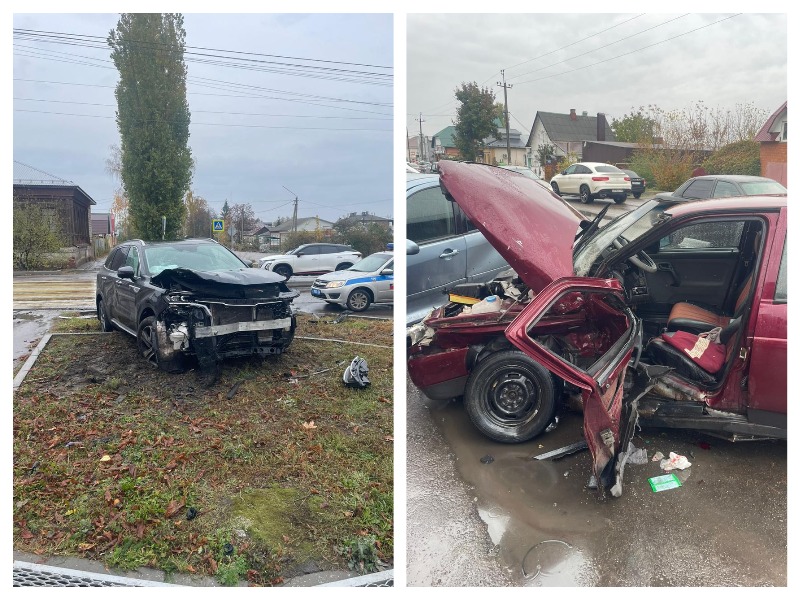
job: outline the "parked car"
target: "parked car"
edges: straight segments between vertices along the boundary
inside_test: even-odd
[[[282,255],[269,255],[260,259],[260,268],[272,271],[288,279],[295,275],[316,275],[348,268],[362,258],[361,253],[346,245],[325,243],[314,243],[302,245]]]
[[[312,296],[325,300],[328,304],[338,304],[356,312],[365,311],[372,303],[393,303],[394,284],[393,279],[393,253],[386,251],[372,254],[346,269],[325,274],[316,279],[312,285],[311,292]]]
[[[630,177],[621,170],[610,164],[591,162],[573,163],[559,174],[554,175],[551,179],[550,184],[555,193],[561,195],[578,195],[581,202],[585,204],[593,202],[597,198],[612,198],[618,204],[623,203],[631,191]]]
[[[537,182],[544,187],[549,191],[553,191],[551,184],[546,181],[534,172],[531,168],[523,166],[504,165],[500,167],[502,168],[516,172],[524,175]]]
[[[697,199],[782,194],[787,194],[787,189],[777,181],[765,177],[741,175],[706,175],[691,178],[678,187],[674,192],[658,194],[658,197],[668,200],[676,199]]]
[[[623,168],[623,172],[629,176],[631,184],[631,192],[635,199],[639,199],[646,190],[646,180],[638,175],[635,171],[624,169]]]
[[[584,409],[584,433],[600,488],[619,496],[628,447],[637,423],[704,430],[735,439],[787,438],[787,203],[785,195],[696,201],[650,200],[600,227],[608,205],[591,222],[521,175],[509,186],[481,164],[449,163],[442,168],[441,185],[512,266],[517,275],[488,282],[471,301],[449,302],[409,330],[408,371],[413,382],[430,398],[462,397],[473,424],[487,436],[501,442],[521,442],[542,435],[569,395],[580,400]],[[697,335],[717,328],[718,340]]]
[[[446,291],[456,285],[473,281],[482,282],[509,268],[506,262],[467,218],[458,205],[446,199],[439,186],[439,176],[427,174],[408,174],[407,179],[407,310],[406,314],[407,324],[418,321],[434,308],[447,302]],[[513,174],[493,166],[495,171],[507,177]]]
[[[420,173],[420,170],[419,170],[417,165],[407,162],[406,171],[406,173]]]
[[[170,373],[185,369],[187,356],[195,356],[201,371],[213,372],[221,359],[235,356],[279,354],[285,351],[293,339],[296,323],[291,303],[300,293],[288,288],[280,275],[250,268],[230,250],[213,240],[192,239],[172,242],[127,241],[113,249],[98,272],[96,286],[97,317],[104,332],[119,329],[137,338],[139,354]]]

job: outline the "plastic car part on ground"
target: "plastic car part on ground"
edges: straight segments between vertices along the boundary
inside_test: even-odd
[[[364,388],[370,385],[370,382],[367,377],[368,372],[368,368],[366,360],[360,357],[356,356],[351,363],[345,370],[343,376],[343,381],[347,387]]]
[[[653,492],[658,492],[676,488],[682,485],[679,479],[674,473],[654,477],[647,479]]]

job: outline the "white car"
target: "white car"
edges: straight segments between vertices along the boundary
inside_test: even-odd
[[[313,243],[302,245],[284,254],[278,255],[269,255],[260,259],[260,268],[273,271],[289,279],[292,275],[316,275],[348,268],[361,259],[361,253],[346,245],[325,243]]]
[[[313,297],[322,299],[331,304],[339,304],[355,312],[361,312],[365,310],[373,303],[393,303],[393,253],[388,251],[372,254],[347,269],[326,274],[316,279],[312,285],[311,292]]]
[[[578,195],[582,203],[587,204],[598,198],[612,198],[618,204],[624,203],[631,190],[631,184],[630,177],[624,172],[611,164],[591,162],[573,163],[561,173],[553,176],[550,182],[553,191],[559,195]]]

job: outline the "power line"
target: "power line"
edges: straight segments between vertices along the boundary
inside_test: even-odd
[[[521,82],[517,82],[517,85],[539,81],[561,75],[563,75],[587,68],[599,65],[653,47],[673,40],[717,24],[743,14],[738,13],[714,22],[683,33],[649,45],[594,63],[559,73],[549,75],[542,77]]]
[[[192,121],[190,125],[254,128],[306,130],[346,131],[374,131],[391,133],[393,129],[357,128],[335,128],[313,127],[282,126],[243,124],[207,123]],[[50,111],[42,111],[26,109],[14,109],[14,112],[19,112],[68,116],[110,119],[115,119],[115,116],[81,114]],[[168,121],[155,120],[138,119],[139,122],[146,123],[164,123]]]

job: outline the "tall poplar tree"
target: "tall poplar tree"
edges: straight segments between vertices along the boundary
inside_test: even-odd
[[[460,105],[457,109],[457,118],[454,124],[455,131],[453,136],[455,145],[464,160],[473,161],[482,154],[485,138],[492,136],[499,139],[498,123],[497,119],[502,115],[501,111],[495,103],[495,96],[490,88],[482,88],[475,82],[462,83],[460,88],[455,90],[455,96]]]
[[[158,14],[122,13],[115,30],[109,32],[108,43],[112,50],[111,56],[119,72],[120,79],[115,91],[117,102],[116,118],[121,140],[121,178],[129,203],[129,214],[134,232],[145,239],[162,239],[162,217],[166,217],[166,239],[175,239],[180,233],[185,212],[183,197],[189,189],[192,173],[192,156],[188,144],[190,116],[186,95],[185,34],[182,14]]]

